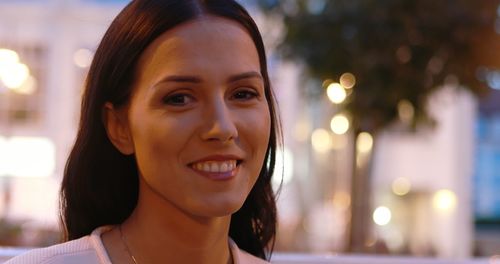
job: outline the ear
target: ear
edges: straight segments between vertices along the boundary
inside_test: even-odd
[[[126,155],[130,155],[134,153],[134,146],[130,131],[128,124],[126,113],[125,109],[115,109],[112,103],[106,102],[103,108],[102,113],[102,117],[103,121],[108,137],[112,143],[122,154]]]

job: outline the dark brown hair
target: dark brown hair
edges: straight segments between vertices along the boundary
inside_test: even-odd
[[[281,135],[279,121],[267,71],[267,64],[263,41],[256,25],[245,9],[233,0],[136,0],[127,5],[114,20],[105,34],[97,50],[86,80],[82,103],[80,124],[75,144],[69,156],[66,166],[60,194],[62,224],[65,230],[65,240],[75,239],[90,234],[96,227],[122,223],[131,213],[137,204],[138,194],[138,174],[135,157],[121,154],[112,144],[108,138],[101,118],[103,106],[106,102],[110,102],[116,107],[123,106],[129,101],[138,60],[145,49],[160,35],[182,23],[207,14],[227,18],[243,26],[248,32],[256,46],[259,56],[261,73],[264,79],[266,96],[271,116],[271,133],[265,160],[258,179],[241,209],[232,215],[229,234],[239,247],[252,254],[264,259],[269,258],[273,246],[276,229],[276,212],[275,197],[271,184],[271,179],[274,169],[277,149],[281,142]]]

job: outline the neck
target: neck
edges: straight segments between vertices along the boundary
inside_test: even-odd
[[[121,225],[131,252],[139,263],[178,263],[219,263],[223,264],[230,263],[231,258],[228,243],[230,216],[216,217],[201,217],[190,214],[180,209],[153,191],[145,189],[150,187],[141,184],[138,204],[131,216]]]

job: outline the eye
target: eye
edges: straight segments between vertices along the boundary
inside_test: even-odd
[[[259,94],[255,91],[248,89],[243,89],[241,90],[237,90],[237,91],[233,93],[232,98],[238,100],[246,101],[254,99],[259,97]]]
[[[187,94],[174,94],[172,95],[167,96],[163,99],[163,103],[168,105],[177,106],[184,106],[190,103],[194,100],[192,96]]]

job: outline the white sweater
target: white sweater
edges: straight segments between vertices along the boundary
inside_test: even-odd
[[[90,235],[64,243],[45,248],[35,249],[9,260],[4,264],[112,264],[101,240],[101,234],[110,229],[112,226],[106,226],[95,229]],[[263,264],[269,263],[244,251],[239,249],[233,240],[229,239],[231,253],[233,257],[234,264]]]

